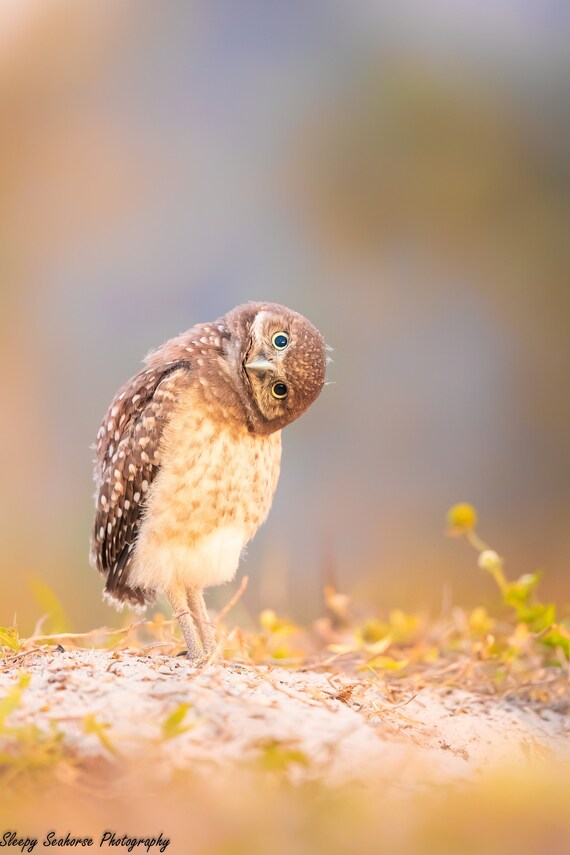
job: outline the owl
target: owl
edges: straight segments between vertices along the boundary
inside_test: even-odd
[[[104,598],[117,607],[147,605],[159,594],[165,594],[180,625],[191,660],[210,656],[216,644],[204,602],[203,589],[232,580],[244,548],[268,515],[280,472],[281,430],[301,415],[314,402],[324,385],[326,362],[324,338],[306,318],[283,306],[270,303],[250,303],[237,307],[213,323],[200,324],[162,345],[145,359],[145,367],[117,391],[97,435],[95,473],[97,487],[95,520],[92,534],[91,561],[105,578]]]

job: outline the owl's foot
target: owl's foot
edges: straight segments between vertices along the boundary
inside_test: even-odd
[[[201,590],[182,591],[178,589],[167,593],[175,616],[179,623],[187,648],[187,652],[178,655],[185,655],[188,660],[197,665],[203,665],[216,658],[217,648],[213,625],[208,615]]]
[[[191,614],[188,608],[184,591],[176,590],[168,593],[168,597],[175,616],[179,623],[188,652],[188,658],[195,659],[199,657],[202,653],[199,637]]]
[[[203,593],[201,590],[196,590],[192,589],[187,592],[187,601],[193,620],[201,641],[204,655],[209,658],[216,650],[217,645],[214,630],[214,626],[208,614],[205,604]]]

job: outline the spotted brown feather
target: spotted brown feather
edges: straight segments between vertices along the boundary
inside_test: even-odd
[[[190,363],[185,359],[141,371],[121,388],[111,404],[98,433],[95,477],[98,487],[96,515],[93,531],[91,557],[98,570],[106,577],[105,594],[116,602],[142,606],[154,599],[154,590],[129,585],[129,572],[150,486],[160,470],[160,440],[174,402],[189,375]]]

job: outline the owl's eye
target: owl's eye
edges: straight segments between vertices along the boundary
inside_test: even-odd
[[[277,399],[283,399],[287,397],[288,391],[287,386],[283,383],[274,383],[271,390],[273,396]]]
[[[282,350],[286,348],[289,343],[289,336],[284,332],[276,332],[272,337],[272,343],[276,350]]]

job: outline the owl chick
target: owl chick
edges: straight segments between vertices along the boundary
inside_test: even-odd
[[[104,597],[115,606],[144,606],[154,600],[157,593],[165,593],[181,626],[190,660],[209,655],[214,647],[214,636],[203,599],[203,589],[233,579],[243,548],[267,517],[279,477],[281,450],[281,429],[299,417],[316,399],[324,384],[326,360],[324,339],[315,327],[301,315],[278,304],[249,303],[234,309],[213,323],[200,324],[164,344],[145,359],[145,367],[116,393],[98,433],[95,477],[97,485],[96,514],[92,537],[91,561],[106,579]]]

